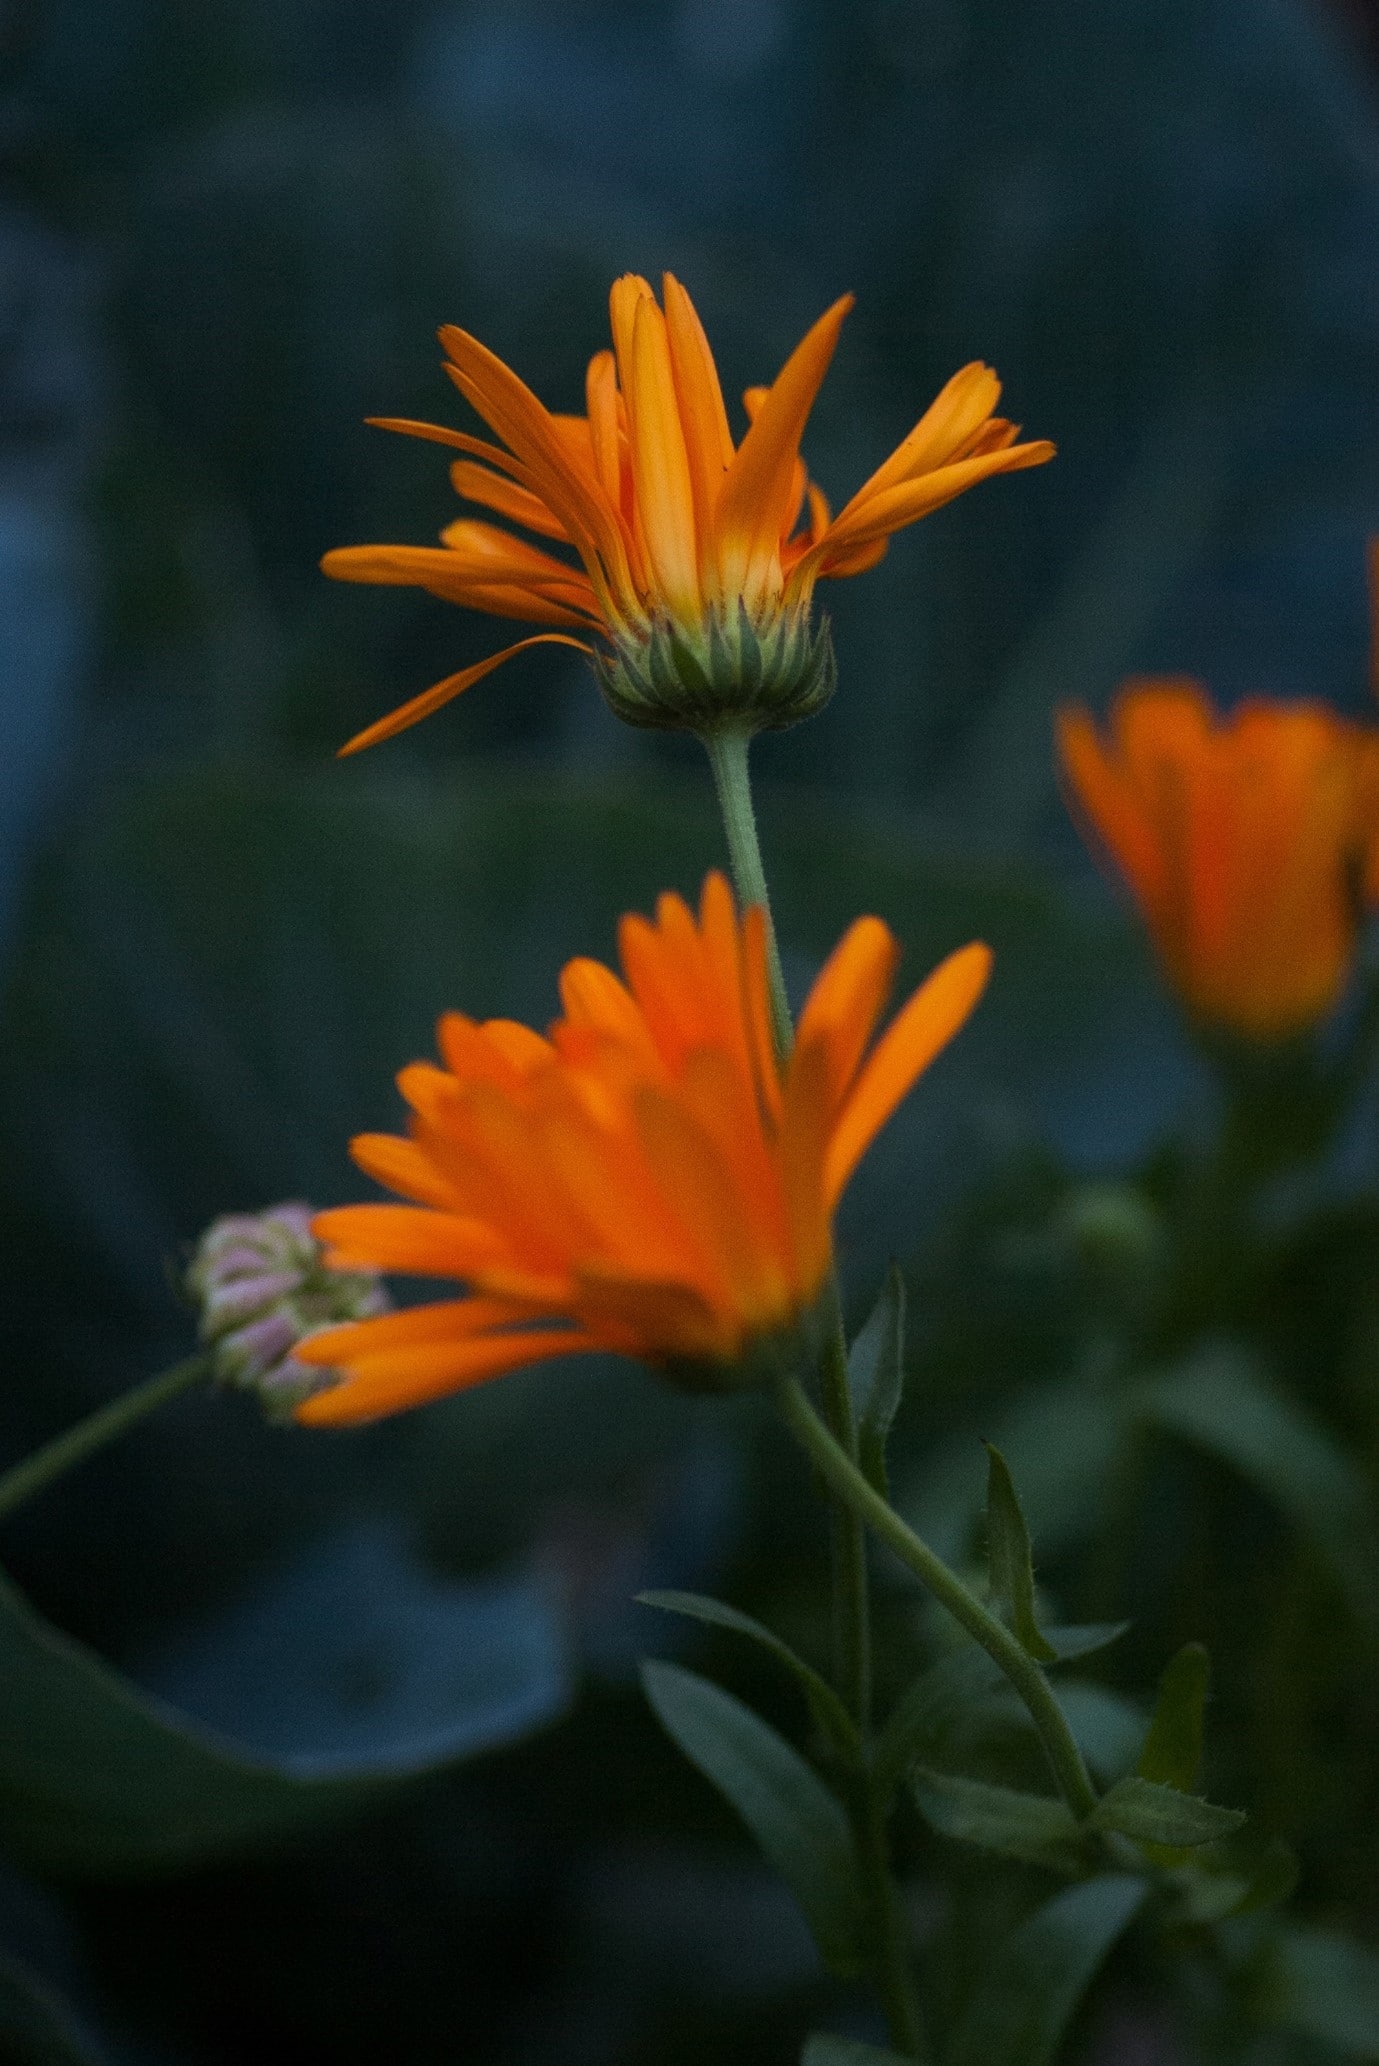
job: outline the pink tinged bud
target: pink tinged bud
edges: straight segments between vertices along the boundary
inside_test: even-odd
[[[267,1273],[260,1269],[259,1273],[223,1282],[211,1282],[202,1299],[201,1335],[203,1340],[213,1340],[235,1327],[263,1313],[277,1302],[289,1298],[300,1289],[300,1275],[290,1272]]]
[[[215,1373],[225,1383],[256,1391],[271,1417],[285,1417],[303,1398],[338,1381],[336,1374],[299,1363],[292,1352],[306,1336],[340,1322],[372,1316],[390,1308],[381,1279],[375,1272],[331,1270],[311,1231],[312,1208],[295,1202],[255,1215],[228,1215],[214,1222],[201,1238],[185,1276],[187,1290],[198,1308],[200,1338],[212,1348]]]
[[[267,1314],[222,1337],[217,1345],[215,1358],[217,1373],[226,1381],[245,1387],[254,1387],[277,1364],[290,1355],[301,1336],[289,1311],[283,1310]]]

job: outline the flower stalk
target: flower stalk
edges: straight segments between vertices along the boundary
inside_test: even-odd
[[[892,2043],[905,2058],[921,2060],[926,2050],[902,1906],[890,1863],[887,1827],[889,1802],[880,1799],[864,1762],[856,1777],[853,1817],[875,1948],[874,1976]],[[726,728],[700,735],[708,753],[723,822],[735,889],[742,906],[758,906],[764,915],[774,1034],[779,1055],[789,1055],[794,1035],[758,835],[748,767],[750,732]],[[870,1729],[872,1697],[872,1633],[865,1523],[850,1501],[829,1484],[835,1680],[865,1747]],[[829,1438],[857,1469],[858,1442],[840,1300],[835,1272],[825,1289],[819,1387]]]
[[[114,1441],[166,1403],[212,1377],[212,1359],[203,1353],[181,1362],[138,1385],[97,1410],[0,1476],[0,1518],[4,1518],[67,1472]]]
[[[1026,1707],[1044,1748],[1060,1790],[1076,1819],[1084,1822],[1094,1811],[1099,1800],[1074,1736],[1041,1667],[1023,1648],[1015,1636],[904,1521],[875,1489],[815,1411],[797,1378],[786,1378],[777,1387],[777,1401],[784,1420],[834,1494],[903,1562],[998,1666]]]

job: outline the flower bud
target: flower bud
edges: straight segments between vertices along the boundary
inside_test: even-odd
[[[808,604],[774,612],[755,623],[740,600],[734,610],[711,610],[692,628],[668,616],[658,618],[643,637],[628,632],[614,636],[612,654],[595,653],[594,665],[605,700],[617,716],[636,726],[703,733],[730,723],[755,731],[785,728],[823,709],[836,687],[836,667],[828,621],[812,626]]]
[[[329,1269],[311,1229],[312,1209],[302,1203],[288,1203],[255,1215],[227,1215],[214,1222],[201,1237],[185,1274],[185,1286],[199,1313],[199,1338],[211,1351],[215,1375],[224,1383],[257,1393],[270,1418],[286,1418],[303,1399],[338,1382],[336,1373],[302,1363],[293,1353],[302,1340],[328,1326],[385,1312],[390,1304],[377,1273]]]

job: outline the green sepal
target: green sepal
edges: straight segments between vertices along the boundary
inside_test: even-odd
[[[683,1753],[729,1802],[798,1900],[825,1965],[839,1977],[854,1977],[865,1969],[863,1901],[851,1826],[844,1808],[808,1763],[770,1725],[730,1693],[696,1674],[666,1662],[649,1662],[641,1671],[651,1708]]]
[[[1040,1663],[1054,1662],[1058,1654],[1041,1633],[1035,1611],[1032,1554],[1029,1533],[1010,1472],[999,1450],[989,1443],[985,1445],[989,1461],[986,1520],[991,1592],[1008,1614],[1014,1633],[1027,1653]]]
[[[892,1261],[877,1303],[853,1342],[848,1357],[848,1370],[857,1421],[859,1463],[868,1479],[884,1498],[889,1496],[885,1454],[890,1431],[902,1397],[904,1377],[905,1285],[899,1267]]]
[[[1161,1678],[1151,1722],[1135,1770],[1141,1779],[1187,1793],[1196,1783],[1202,1762],[1205,1708],[1209,1690],[1210,1668],[1206,1647],[1196,1642],[1185,1645],[1170,1661]]]
[[[805,1695],[814,1721],[832,1745],[848,1762],[855,1762],[860,1748],[857,1729],[838,1695],[823,1677],[768,1627],[734,1607],[707,1596],[676,1590],[651,1590],[637,1594],[637,1603],[677,1614],[744,1636],[766,1651],[792,1674]]]
[[[1054,1796],[1033,1794],[996,1784],[920,1767],[911,1774],[911,1789],[922,1816],[939,1834],[1011,1858],[1075,1874],[1085,1867],[1087,1852],[1084,1833],[1064,1801]]]
[[[1186,1849],[1217,1841],[1239,1830],[1246,1818],[1242,1811],[1222,1808],[1172,1786],[1131,1774],[1117,1783],[1101,1798],[1091,1818],[1093,1825],[1157,1848]]]

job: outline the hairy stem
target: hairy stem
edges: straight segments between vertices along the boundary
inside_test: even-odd
[[[1079,1821],[1085,1820],[1097,1806],[1097,1796],[1081,1753],[1042,1669],[1012,1634],[883,1499],[814,1410],[798,1380],[786,1379],[778,1386],[777,1397],[784,1419],[836,1496],[890,1548],[997,1664],[1029,1712],[1065,1801]]]
[[[922,2027],[902,1911],[890,1866],[885,1803],[877,1801],[867,1774],[858,1773],[854,1787],[853,1818],[872,1925],[874,1948],[873,1972],[893,2044],[906,2057],[919,2061],[924,2055]],[[757,903],[764,911],[773,1027],[778,1055],[784,1061],[793,1046],[793,1030],[758,836],[748,768],[749,733],[726,729],[704,736],[723,822],[735,889],[742,908]],[[872,1690],[870,1594],[864,1523],[849,1501],[830,1485],[832,1591],[837,1685],[865,1743],[870,1725]],[[848,1373],[846,1344],[836,1280],[827,1289],[828,1317],[819,1374],[821,1400],[831,1442],[856,1463],[857,1433]]]
[[[740,906],[759,905],[764,912],[773,1027],[778,1053],[784,1058],[793,1046],[793,1029],[758,837],[748,766],[750,734],[733,728],[702,734],[710,763],[729,853],[730,869]]]

